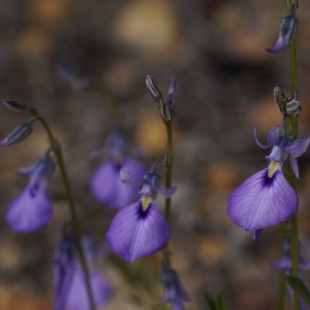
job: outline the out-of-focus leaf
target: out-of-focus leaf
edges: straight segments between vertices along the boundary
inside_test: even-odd
[[[218,308],[215,300],[207,293],[205,293],[205,298],[208,305],[210,309],[211,310],[218,310]]]
[[[286,276],[287,282],[291,288],[299,294],[304,300],[306,304],[308,309],[310,309],[310,292],[302,280],[298,278],[290,276]]]
[[[217,297],[217,309],[220,310],[228,310],[228,308],[227,308],[223,293],[220,293]]]

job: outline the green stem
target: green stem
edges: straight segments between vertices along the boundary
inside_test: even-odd
[[[86,259],[82,245],[82,235],[80,225],[78,219],[71,189],[66,169],[64,162],[63,157],[61,146],[54,136],[49,126],[43,117],[42,118],[38,113],[37,118],[43,126],[47,134],[50,144],[58,163],[62,178],[71,215],[71,218],[75,235],[77,240],[77,250],[84,273],[86,288],[89,299],[90,307],[91,310],[97,310],[95,305],[90,283],[89,272],[87,264]]]
[[[278,310],[285,310],[285,305],[286,287],[286,282],[284,270],[279,273],[279,281],[280,285],[279,290],[279,297]]]
[[[172,155],[173,149],[173,145],[172,126],[172,122],[168,122],[166,125],[167,139],[167,146],[166,167],[166,185],[165,183],[166,188],[168,188],[172,186],[172,173],[173,153]],[[171,198],[167,198],[165,204],[165,217],[168,222],[170,222],[171,204]]]
[[[172,122],[170,121],[166,123],[165,122],[166,127],[167,139],[167,145],[166,166],[166,174],[165,187],[168,188],[172,186],[172,175],[173,153],[173,141],[172,126]],[[171,212],[171,205],[172,201],[170,197],[165,200],[165,217],[168,223],[170,222]],[[168,242],[164,250],[165,257],[166,263],[170,263],[169,247]]]
[[[299,263],[298,224],[298,211],[290,220],[290,226],[291,248],[292,270],[292,276],[299,277]],[[297,41],[295,37],[290,45],[290,52],[291,74],[291,92],[292,98],[297,88],[298,83],[297,72]],[[293,115],[287,116],[287,124],[286,126],[287,134],[292,136],[294,140],[298,137],[298,117]],[[289,182],[297,192],[297,179],[292,170],[291,166],[287,163],[286,171],[286,175]],[[294,310],[300,310],[299,297],[298,293],[294,290],[294,300],[293,302],[294,306]],[[288,9],[291,10],[292,2],[288,0],[286,5],[289,5]]]

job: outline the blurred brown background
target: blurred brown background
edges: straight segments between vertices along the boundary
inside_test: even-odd
[[[164,156],[166,143],[165,130],[155,103],[151,99],[144,84],[146,74],[153,76],[159,88],[165,93],[171,76],[177,79],[177,116],[175,120],[175,159],[173,183],[180,188],[173,198],[172,240],[173,262],[193,300],[186,309],[208,309],[204,300],[205,291],[214,296],[223,290],[230,309],[247,310],[277,309],[277,272],[267,266],[282,256],[277,227],[266,229],[258,243],[252,244],[252,235],[233,225],[226,214],[226,201],[231,191],[247,177],[265,167],[264,157],[269,154],[254,143],[252,123],[257,124],[261,141],[265,143],[268,130],[281,122],[281,115],[272,96],[273,87],[279,85],[286,94],[290,93],[289,50],[285,50],[276,55],[267,54],[264,47],[272,47],[276,41],[281,18],[286,15],[285,1],[165,0],[27,0],[1,0],[0,5],[0,98],[12,98],[36,107],[46,118],[64,147],[65,158],[85,231],[101,240],[115,212],[103,208],[90,194],[87,181],[101,160],[89,160],[88,155],[103,145],[109,131],[113,126],[107,103],[107,97],[95,91],[76,91],[58,75],[57,68],[62,67],[72,74],[89,78],[110,92],[119,107],[127,140],[144,148],[145,152],[140,158],[147,164]],[[53,295],[52,264],[48,260],[55,251],[63,223],[69,219],[58,170],[52,179],[49,188],[55,209],[55,217],[48,226],[33,234],[16,235],[9,230],[4,219],[6,207],[28,181],[16,173],[16,168],[30,165],[43,155],[48,145],[43,129],[37,123],[34,133],[25,142],[0,151],[1,236],[0,241],[0,310],[52,310]],[[300,118],[300,135],[309,135],[310,103],[310,62],[309,58],[310,6],[309,2],[301,2],[297,15],[300,23],[298,32],[299,88],[303,109]],[[107,309],[150,309],[155,306],[160,295],[151,297],[140,306],[131,299],[132,289],[109,258],[99,261],[103,271],[114,285],[115,294]],[[309,192],[310,184],[310,155],[309,151],[299,159],[301,173],[300,194],[300,235],[303,257],[310,258]],[[3,138],[25,118],[1,107],[0,137]],[[149,263],[148,259],[132,264],[131,268]],[[162,210],[164,201],[157,199],[158,207]],[[158,278],[153,284],[160,293]]]

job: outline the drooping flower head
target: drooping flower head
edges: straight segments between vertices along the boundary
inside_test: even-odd
[[[98,168],[93,175],[90,182],[90,188],[95,198],[108,206],[119,209],[124,207],[136,198],[139,187],[137,186],[130,187],[123,183],[120,178],[120,171],[123,167],[127,167],[133,177],[137,182],[141,180],[146,170],[143,164],[126,156],[125,154],[130,152],[130,147],[125,142],[122,136],[118,133],[114,133],[110,135],[104,148],[95,154],[96,155],[103,153],[108,156],[108,160],[100,166]]]
[[[141,188],[139,193],[140,200],[119,211],[114,218],[106,234],[106,238],[112,250],[128,263],[132,262],[139,258],[151,255],[164,247],[169,240],[171,232],[168,224],[165,218],[156,207],[153,201],[158,193],[162,194],[165,198],[171,197],[176,190],[176,186],[165,189],[159,188],[159,175],[156,171],[156,167],[159,162],[156,162],[145,176],[140,184]],[[123,168],[121,172],[122,178],[126,183],[135,184],[131,177],[127,168]]]
[[[6,215],[6,220],[13,231],[26,233],[34,231],[47,224],[51,219],[53,215],[53,210],[52,205],[47,195],[46,190],[47,183],[55,169],[55,161],[51,156],[49,151],[47,151],[46,155],[40,159],[31,167],[19,169],[19,173],[27,175],[31,178],[30,179],[28,184],[21,194],[13,200],[8,208]]]
[[[162,282],[164,287],[164,291],[163,296],[159,303],[161,304],[168,302],[170,303],[173,310],[184,310],[183,303],[186,302],[191,302],[189,295],[183,286],[179,279],[177,272],[171,268],[168,264],[162,262]]]
[[[64,230],[63,236],[59,244],[58,250],[54,260],[55,264],[54,274],[55,280],[55,310],[90,310],[90,302],[86,287],[85,276],[76,255],[76,239],[73,233],[71,226],[66,226]],[[111,296],[112,292],[111,286],[99,270],[92,268],[89,273],[90,284],[94,300],[95,306],[99,307],[108,302]],[[92,253],[88,253],[89,247],[83,247],[89,264],[93,256]]]
[[[283,243],[283,257],[275,263],[271,264],[271,267],[275,269],[280,271],[284,271],[286,275],[292,276],[292,269],[291,244],[290,240],[289,235],[287,235]],[[298,266],[299,268],[299,276],[302,280],[302,270],[305,270],[310,269],[310,262],[306,260],[301,256],[300,251],[300,247],[298,247],[299,253],[298,252],[299,258]],[[305,302],[302,297],[301,299],[300,297],[300,309],[303,310],[307,310]],[[288,290],[291,300],[293,300],[293,291],[288,285]]]
[[[272,48],[266,48],[266,51],[270,53],[276,53],[288,46],[291,43],[295,36],[297,31],[298,25],[298,21],[295,17],[295,5],[292,5],[292,8],[290,14],[285,17],[281,20],[281,24],[279,33],[279,37],[274,47]]]
[[[258,238],[261,233],[263,228],[275,225],[287,220],[297,211],[298,205],[298,197],[296,192],[285,178],[282,172],[282,166],[285,160],[289,157],[290,163],[297,178],[299,178],[298,164],[295,158],[302,155],[306,150],[310,141],[309,137],[299,138],[292,142],[292,138],[285,133],[285,121],[280,135],[278,133],[279,126],[276,126],[271,129],[267,137],[268,145],[264,145],[259,142],[256,136],[256,128],[254,125],[254,131],[256,142],[260,147],[265,149],[272,146],[272,151],[266,158],[268,162],[268,167],[250,177],[232,192],[228,200],[228,215],[235,224],[247,230],[254,230]]]

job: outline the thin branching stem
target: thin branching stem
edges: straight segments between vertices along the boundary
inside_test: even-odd
[[[40,121],[44,128],[48,137],[50,145],[57,160],[59,167],[65,190],[66,196],[68,202],[73,228],[77,241],[77,250],[82,268],[84,273],[86,289],[89,300],[91,310],[96,310],[96,308],[93,296],[90,282],[89,271],[85,255],[82,244],[82,235],[80,225],[78,219],[75,205],[68,176],[64,162],[63,157],[61,146],[54,136],[48,124],[43,117],[38,114],[36,118]]]

